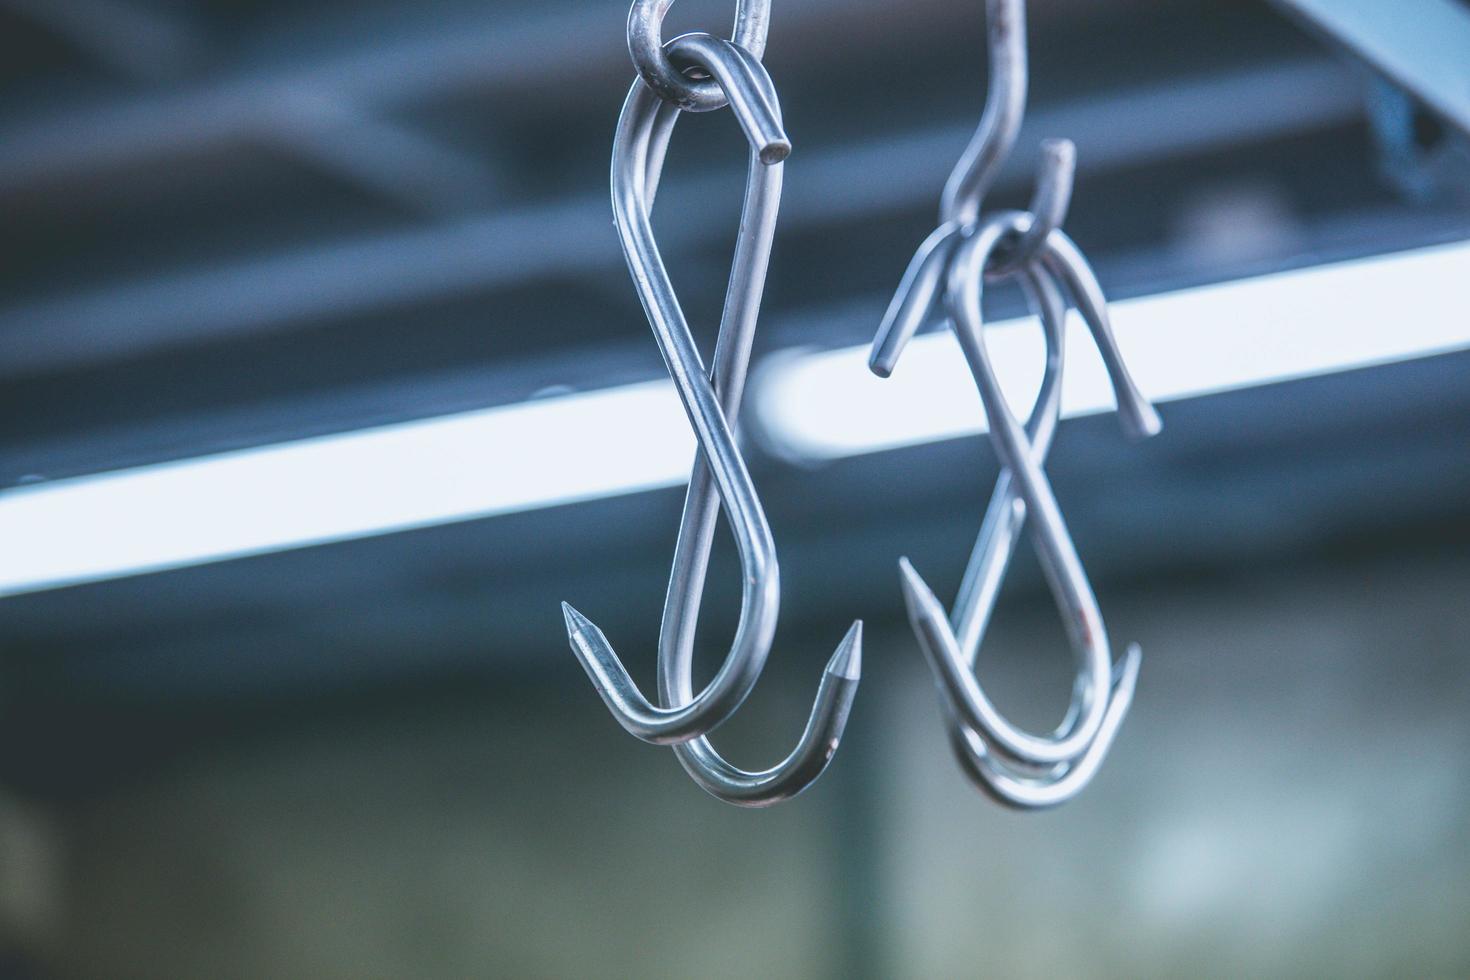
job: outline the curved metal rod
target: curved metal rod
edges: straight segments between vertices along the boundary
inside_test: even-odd
[[[985,265],[1006,236],[1023,234],[1029,226],[1029,216],[1010,212],[988,220],[958,246],[948,271],[947,301],[953,325],[979,389],[998,456],[1035,520],[1030,530],[1043,569],[1062,614],[1079,668],[1079,709],[1075,724],[1069,732],[1048,738],[1031,735],[1012,726],[1000,715],[978,684],[938,602],[910,566],[904,565],[904,586],[915,628],[965,722],[985,735],[1001,751],[1021,761],[1036,763],[1064,762],[1079,757],[1096,735],[1107,703],[1111,663],[1104,623],[1056,501],[1030,441],[1010,410],[987,356],[980,308]],[[1111,332],[1101,328],[1095,332],[1100,347],[1113,344]],[[1117,390],[1120,404],[1137,390],[1125,382]],[[1127,380],[1120,357],[1115,360]],[[1052,256],[1050,235],[1046,255]]]
[[[1031,218],[1030,225],[987,271],[987,277],[993,280],[1013,275],[1040,251],[1048,237],[1065,223],[1075,182],[1076,152],[1075,144],[1067,139],[1048,139],[1043,141],[1039,178],[1027,211]]]
[[[670,122],[660,123],[662,101],[640,80],[635,82],[626,100],[615,137],[611,180],[614,217],[628,266],[669,371],[730,520],[741,562],[743,583],[741,616],[729,654],[706,689],[675,707],[656,706],[642,694],[600,630],[568,604],[562,603],[571,646],[609,709],[626,730],[644,741],[667,745],[704,735],[730,717],[753,688],[764,666],[773,639],[779,604],[779,573],[771,533],[748,472],[704,366],[664,266],[651,229],[648,191],[658,181],[648,164],[662,165],[662,148],[650,153],[650,140]],[[704,35],[691,35],[670,43],[670,48],[703,64],[725,92],[753,148],[753,170],[768,175],[770,167],[756,162],[772,148],[765,135],[775,133],[785,143],[780,117],[772,111],[758,64],[728,43]],[[739,235],[754,242],[737,249],[729,296],[737,305],[750,299],[749,283],[764,276],[763,262],[773,231],[774,209],[764,210],[764,194],[747,195]]]
[[[1152,437],[1162,431],[1162,422],[1155,408],[1139,389],[1124,361],[1113,332],[1106,298],[1089,262],[1071,238],[1059,229],[1054,229],[1047,237],[1044,248],[1038,252],[1038,258],[1065,287],[1071,299],[1089,328],[1101,356],[1115,396],[1116,406],[1125,435],[1136,440]]]
[[[971,555],[956,604],[946,623],[941,604],[905,558],[900,563],[910,620],[947,705],[952,705],[956,695],[946,683],[947,673],[959,668],[973,675],[986,629],[1025,518],[1025,505],[1015,490],[1010,472],[1002,468]],[[1041,384],[1024,429],[1039,465],[1045,460],[1059,419],[1066,304],[1051,275],[1038,267],[1025,266],[1019,274],[1034,313],[1038,316],[1045,339],[1045,361]],[[1067,714],[1055,734],[1070,731],[1080,715],[1089,688],[1078,678]],[[949,711],[952,740],[958,745],[983,739],[966,726],[951,707]],[[949,658],[955,666],[946,667],[938,658]],[[1065,764],[1053,764],[1052,768],[1065,769]]]
[[[996,755],[982,735],[962,722],[953,690],[943,683],[943,671],[936,667],[936,679],[945,701],[952,747],[963,769],[980,788],[997,801],[1016,808],[1033,809],[1056,806],[1076,795],[1088,784],[1106,756],[1130,706],[1142,655],[1135,644],[1113,669],[1111,692],[1098,734],[1077,759],[1044,767],[1008,765]],[[932,665],[940,655],[963,660],[973,674],[985,630],[1025,516],[1025,504],[1016,494],[1009,471],[1003,471],[994,491],[952,616],[953,631],[939,636],[940,650],[929,639],[929,631],[916,624],[922,647]],[[1038,464],[1045,459],[1059,418],[1065,303],[1052,277],[1028,266],[1021,271],[1022,282],[1045,331],[1047,359],[1042,385],[1025,429]],[[1057,730],[1058,736],[1076,726],[1087,688],[1079,674],[1068,711]],[[929,592],[929,618],[939,620],[944,614]]]
[[[1001,468],[949,618],[957,644],[969,671],[973,671],[1026,515],[1026,504],[1017,492],[1010,470]],[[1044,334],[1045,352],[1042,381],[1024,430],[1038,466],[1045,463],[1060,416],[1061,384],[1063,373],[1065,320],[1068,307],[1052,276],[1043,271],[1024,266],[1019,277]]]
[[[1070,763],[1060,764],[1039,775],[1020,773],[998,760],[978,734],[957,722],[950,726],[951,744],[958,760],[977,785],[997,802],[1018,809],[1041,809],[1056,806],[1072,798],[1090,783],[1110,749],[1133,701],[1142,655],[1137,645],[1130,645],[1123,659],[1114,666],[1108,706],[1096,736],[1081,755]]]
[[[1041,320],[1048,344],[1042,386],[1025,430],[1039,466],[1045,459],[1059,414],[1062,337],[1049,326],[1065,315],[1065,303],[1057,291],[1056,278],[1063,282],[1097,341],[1116,395],[1122,427],[1129,437],[1141,438],[1157,434],[1163,426],[1154,408],[1138,390],[1123,362],[1112,333],[1105,301],[1092,270],[1071,239],[1055,229],[1056,237],[1049,236],[1040,263],[1049,274],[1043,277],[1023,267],[1021,280]],[[1025,520],[1025,505],[1013,488],[1009,470],[1001,471],[950,616],[960,649],[973,665],[998,595],[1018,534]],[[1016,221],[1030,220],[1024,214]]]
[[[903,349],[940,307],[941,284],[955,247],[969,226],[950,220],[940,225],[919,247],[883,317],[870,352],[869,368],[880,377],[889,377]],[[1076,153],[1071,140],[1055,139],[1044,141],[1040,172],[1028,211],[1029,224],[988,274],[992,276],[1007,276],[1026,263],[1039,251],[1051,232],[1062,226],[1069,208],[1075,175]]]
[[[942,223],[922,242],[911,260],[883,317],[870,350],[869,367],[874,374],[883,378],[890,377],[906,345],[930,319],[938,306],[943,280],[955,247],[962,237],[962,226],[955,221]]]
[[[1091,329],[1110,377],[1125,432],[1140,437],[1157,433],[1162,423],[1132,381],[1117,349],[1102,292],[1081,253],[1060,229],[1069,204],[1075,170],[1075,147],[1064,139],[1044,142],[1042,174],[1029,213],[1010,212],[981,224],[982,203],[1014,146],[1024,112],[1028,79],[1023,0],[987,0],[989,83],[982,121],[946,184],[940,206],[940,226],[924,241],[911,261],[875,337],[869,363],[875,374],[889,376],[908,341],[928,322],[947,319],[963,349],[979,389],[1002,468],[951,618],[907,560],[901,561],[902,582],[912,624],[949,708],[953,741],[967,770],[986,791],[1012,806],[1052,806],[1077,793],[1097,769],[1128,709],[1141,656],[1135,646],[1117,667],[1111,664],[1104,624],[1042,465],[1059,417],[1065,307],[1058,286],[1064,286]],[[1029,511],[1037,515],[1029,530],[1079,665],[1067,714],[1050,738],[1032,735],[1008,723],[989,701],[974,675],[974,666],[1008,564]],[[1009,409],[985,350],[981,296],[986,279],[1019,274],[1047,335],[1047,364],[1038,398],[1024,428]]]
[[[962,226],[973,224],[979,217],[984,196],[993,186],[1017,139],[1027,99],[1028,75],[1024,0],[986,0],[988,68],[988,83],[984,111],[976,131],[946,183],[941,200],[940,223],[954,222]]]
[[[706,78],[689,78],[668,56],[661,32],[662,21],[675,0],[633,0],[629,13],[627,33],[629,52],[643,80],[665,101],[687,111],[709,111],[725,106],[727,95],[717,81]],[[737,0],[735,24],[730,41],[759,60],[765,48],[770,20],[770,0]]]
[[[1018,535],[1026,517],[1026,504],[1016,491],[1011,470],[1007,466],[997,482],[952,615],[947,618],[937,599],[907,562],[901,563],[905,594],[913,626],[952,712],[952,739],[958,749],[969,745],[976,756],[982,748],[987,761],[966,760],[966,767],[987,791],[1017,806],[1054,806],[1082,788],[1100,763],[1112,738],[1094,737],[1073,760],[1057,760],[1049,772],[1017,774],[986,748],[986,736],[993,733],[998,748],[1028,765],[1049,760],[1019,753],[1028,737],[995,712],[973,674],[981,643]],[[1095,336],[1114,384],[1125,429],[1141,435],[1158,431],[1158,416],[1136,388],[1121,359],[1107,319],[1105,302],[1090,268],[1070,240],[1053,228],[1038,259],[1040,268],[1022,267],[1022,281],[1045,329],[1047,357],[1042,386],[1023,433],[1037,468],[1045,460],[1059,415],[1065,305],[1054,279],[1063,280]],[[1085,670],[1078,677],[1068,714],[1050,741],[1063,743],[1082,730],[1085,710],[1097,695],[1092,679]],[[1128,694],[1138,665],[1126,663],[1123,676],[1116,670],[1098,729],[1115,732],[1127,711],[1127,700],[1118,701],[1120,675],[1128,679]],[[1027,213],[1008,213],[993,218],[985,228],[1000,242],[1025,237],[1039,222]],[[957,277],[976,273],[986,265],[984,255],[959,270],[971,246],[954,256]],[[974,723],[984,719],[991,724],[968,727],[961,716]],[[1038,201],[1048,196],[1039,189]]]
[[[810,716],[795,749],[780,764],[762,771],[745,771],[725,761],[704,736],[673,747],[683,767],[699,786],[723,801],[750,807],[767,806],[798,794],[820,775],[836,751],[848,718],[861,673],[861,621],[853,624],[824,670]],[[659,694],[665,705],[683,704],[693,697],[691,673],[697,619],[719,510],[719,494],[702,451],[697,455],[689,483],[665,603],[659,643]],[[732,275],[711,366],[711,379],[726,419],[735,420],[740,410],[764,281],[763,277]],[[746,188],[746,214],[759,216],[753,224],[774,222],[781,189],[782,166],[758,167],[753,159]],[[740,235],[733,265],[736,270],[765,268],[769,257],[770,236]],[[677,112],[665,108],[659,114],[669,124],[656,127],[648,148],[651,160],[661,161]],[[647,198],[652,201],[656,187],[656,167],[651,167]],[[768,86],[767,99],[779,114],[779,102],[773,86]],[[750,70],[769,81],[757,64]]]

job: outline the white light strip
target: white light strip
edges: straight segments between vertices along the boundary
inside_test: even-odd
[[[671,383],[653,382],[496,408],[16,489],[0,493],[0,596],[400,530],[686,483],[695,444]]]
[[[659,381],[50,483],[0,492],[0,596],[676,485],[686,481],[694,443],[671,384]],[[1461,291],[1470,274],[1470,242],[1115,303],[1117,337],[1145,393],[1161,401],[1470,348],[1470,307]],[[750,398],[778,452],[823,460],[976,433],[983,417],[976,392],[953,339],[947,332],[915,339],[891,380],[878,380],[866,370],[866,347],[777,358],[758,376]],[[1024,405],[1040,380],[1040,331],[999,324],[988,336],[998,369],[1017,405]],[[1101,411],[1113,406],[1102,365],[1084,330],[1072,325],[1062,405],[1069,416]]]
[[[1463,242],[1117,302],[1110,307],[1118,343],[1142,391],[1160,402],[1433,355],[1470,348],[1470,243]],[[984,415],[974,382],[952,333],[947,330],[914,339],[889,380],[878,379],[866,369],[867,346],[787,357],[771,362],[755,381],[760,429],[771,449],[792,459],[833,459],[975,434],[984,430]],[[987,329],[987,345],[1012,405],[1028,412],[1040,383],[1043,354],[1042,334],[1026,320],[1014,320]],[[1075,312],[1069,321],[1062,404],[1065,417],[1112,410],[1114,402],[1101,359]]]

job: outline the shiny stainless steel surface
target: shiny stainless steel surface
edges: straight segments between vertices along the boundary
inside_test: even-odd
[[[791,149],[783,130],[777,92],[757,58],[735,44],[697,33],[669,41],[668,50],[676,59],[713,75],[751,144],[746,194],[712,368],[706,370],[663,265],[649,221],[668,144],[680,110],[640,78],[629,93],[615,138],[612,174],[614,209],[629,267],[700,446],[689,482],[659,638],[659,706],[640,693],[600,630],[564,602],[571,645],[622,727],[646,741],[673,745],[680,762],[697,784],[718,798],[744,806],[765,806],[793,796],[816,779],[836,752],[861,673],[861,623],[854,623],[824,671],[810,718],[795,749],[780,764],[763,771],[745,771],[724,760],[704,736],[734,713],[759,678],[773,641],[779,598],[779,575],[770,528],[730,427],[740,408],[780,200],[783,160]],[[691,679],[695,633],[719,508],[723,504],[735,532],[743,570],[742,615],[730,653],[713,681],[696,696]]]
[[[1092,331],[1114,390],[1125,431],[1138,438],[1156,434],[1162,423],[1129,375],[1112,334],[1102,291],[1082,253],[1060,229],[1070,202],[1076,150],[1068,141],[1048,141],[1043,148],[1043,168],[1030,212],[1002,212],[984,219],[982,199],[1013,148],[1024,110],[1027,86],[1024,0],[991,0],[987,5],[991,82],[981,123],[945,187],[938,229],[927,238],[911,262],[873,342],[869,367],[882,378],[890,375],[905,345],[942,304],[975,379],[1002,468],[951,617],[906,558],[899,562],[904,596],[915,634],[946,699],[953,744],[967,772],[992,796],[1018,808],[1052,807],[1073,797],[1093,777],[1130,704],[1141,656],[1135,646],[1115,668],[1100,609],[1042,465],[1056,426],[1063,361],[1064,290]],[[1032,735],[1007,721],[975,678],[976,661],[1017,537],[1029,514],[1031,539],[1062,618],[1077,665],[1072,703],[1061,725],[1049,736]],[[986,276],[1019,275],[1047,337],[1046,369],[1026,427],[1013,414],[986,352],[981,301]]]

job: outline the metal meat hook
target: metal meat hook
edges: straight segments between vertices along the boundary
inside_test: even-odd
[[[871,349],[870,368],[888,377],[907,343],[924,324],[944,313],[964,352],[976,382],[1002,469],[951,616],[909,563],[901,561],[901,578],[911,622],[945,699],[953,743],[963,765],[988,793],[1013,806],[1036,807],[1060,803],[1081,789],[1096,771],[1130,705],[1141,657],[1135,647],[1114,667],[1101,614],[1042,466],[1059,417],[1066,292],[1088,324],[1108,371],[1125,431],[1138,437],[1155,434],[1162,423],[1132,381],[1113,337],[1103,294],[1082,253],[1060,229],[1070,201],[1076,151],[1068,140],[1044,143],[1041,175],[1029,212],[1007,212],[982,221],[981,205],[1015,143],[1025,105],[1027,83],[1024,0],[987,0],[990,83],[980,125],[944,188],[938,228],[920,245],[883,319]],[[1012,725],[990,702],[973,671],[1017,539],[1029,515],[1035,518],[1027,528],[1064,621],[1078,667],[1071,703],[1062,724],[1049,736],[1037,736]],[[1011,413],[987,354],[981,302],[985,281],[1018,276],[1042,324],[1048,348],[1042,387],[1025,426]]]
[[[1025,503],[1016,494],[1009,471],[1003,471],[995,487],[948,625],[938,600],[906,562],[902,565],[915,631],[938,679],[946,673],[936,658],[947,657],[973,675],[984,634],[1025,517]],[[956,707],[954,689],[939,682],[945,701],[952,747],[962,767],[985,792],[998,802],[1018,808],[1034,809],[1057,805],[1075,795],[1090,781],[1108,752],[1131,702],[1141,657],[1135,645],[1114,669],[1110,696],[1098,734],[1077,759],[1044,767],[1012,765],[997,757],[984,738],[962,720]],[[1019,274],[1034,312],[1040,317],[1046,341],[1046,363],[1043,380],[1024,430],[1039,465],[1045,459],[1059,418],[1063,352],[1063,326],[1067,307],[1053,278],[1045,269],[1027,266]],[[1088,691],[1087,680],[1079,673],[1068,712],[1056,730],[1057,736],[1074,729]]]
[[[1032,220],[1025,212],[1010,212],[989,219],[959,245],[949,266],[947,300],[953,325],[980,391],[1002,471],[951,623],[932,593],[907,562],[902,565],[904,590],[914,628],[955,713],[996,751],[1022,764],[1039,765],[1074,762],[1094,744],[1111,700],[1112,667],[1105,625],[1041,464],[1056,423],[1061,362],[1060,302],[1055,288],[1029,269],[1025,274],[1032,293],[1037,295],[1048,342],[1048,364],[1043,386],[1025,431],[1010,410],[986,354],[980,310],[984,268],[1005,238],[1025,233]],[[1049,738],[1032,735],[1013,726],[995,709],[973,674],[973,664],[1016,536],[1028,513],[1035,518],[1029,531],[1064,620],[1080,669],[1068,722]],[[1046,275],[1064,283],[1091,326],[1110,371],[1125,422],[1132,420],[1140,432],[1157,431],[1157,417],[1128,377],[1106,321],[1105,308],[1096,305],[1090,270],[1054,229],[1036,260]]]
[[[704,736],[673,747],[681,764],[699,786],[723,801],[747,807],[767,806],[800,793],[822,773],[838,747],[859,682],[861,666],[861,621],[854,623],[825,667],[810,717],[796,747],[780,764],[762,771],[745,771],[725,761]],[[683,704],[692,698],[691,670],[696,626],[720,499],[701,452],[691,474],[667,592],[659,646],[659,693],[665,704]],[[712,362],[712,381],[727,419],[736,418],[740,408],[756,324],[762,279],[731,277],[730,296],[744,301],[726,304]],[[783,164],[758,167],[753,159],[746,188],[747,201],[761,201],[751,210],[774,215],[780,192]],[[757,265],[743,260],[739,252],[747,248],[764,249],[757,264],[765,268],[771,236],[741,235],[737,243],[736,268]],[[768,100],[779,116],[779,99],[765,72],[752,64],[751,70],[763,80]],[[650,151],[661,156],[672,126],[658,132]],[[740,56],[755,61],[747,52]]]
[[[828,665],[806,730],[796,750],[781,765],[761,773],[746,773],[726,764],[706,742],[692,742],[728,718],[748,694],[760,674],[773,639],[779,596],[779,577],[770,530],[726,417],[739,403],[779,199],[781,161],[788,151],[772,84],[756,60],[732,44],[704,35],[687,35],[666,45],[672,56],[707,70],[723,89],[752,146],[747,192],[715,360],[715,384],[707,375],[654,242],[648,215],[677,110],[639,80],[628,95],[615,139],[612,174],[614,213],[630,271],[701,448],[691,478],[660,644],[659,686],[664,706],[655,706],[639,691],[598,628],[564,603],[571,645],[616,719],[635,736],[660,744],[680,743],[680,760],[703,788],[729,801],[759,806],[796,793],[819,774],[834,750],[850,709],[860,663],[860,631],[855,625]],[[696,696],[689,686],[689,647],[674,638],[692,635],[718,502],[726,507],[744,572],[741,619],[729,655],[711,683]]]

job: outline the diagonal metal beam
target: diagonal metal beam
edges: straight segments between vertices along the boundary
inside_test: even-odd
[[[1272,0],[1279,7],[1313,31],[1360,58],[1429,107],[1462,132],[1470,136],[1470,7],[1458,0]]]

